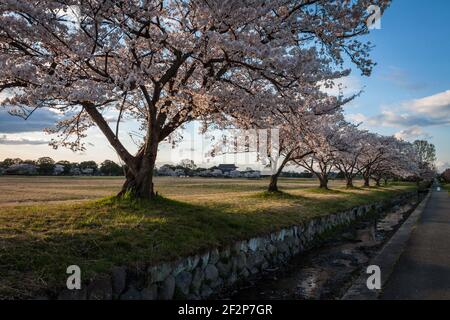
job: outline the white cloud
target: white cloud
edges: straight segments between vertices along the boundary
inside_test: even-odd
[[[403,127],[407,128],[419,126],[422,127],[444,125],[450,125],[450,90],[420,99],[405,101],[395,105],[385,106],[380,114],[372,117],[366,118],[365,122],[370,125],[374,126]]]
[[[435,117],[441,117],[446,118],[450,123],[450,90],[440,93],[427,97],[420,99],[414,100],[410,103],[405,104],[405,107],[411,111],[423,114],[431,114]]]
[[[430,139],[431,137],[428,133],[424,132],[423,129],[417,126],[414,126],[409,128],[398,132],[394,135],[397,139],[406,140],[426,139]]]
[[[356,113],[358,114],[350,114],[346,115],[346,118],[352,122],[357,123],[366,122],[368,119],[368,117],[361,113]]]
[[[436,166],[437,170],[439,173],[444,171],[449,168],[450,168],[450,162],[444,161],[439,161],[439,159],[436,163]]]
[[[17,138],[10,138],[9,139],[7,135],[4,135],[0,136],[0,144],[3,145],[42,145],[50,143],[48,142],[50,141],[42,140],[22,138],[15,139]]]

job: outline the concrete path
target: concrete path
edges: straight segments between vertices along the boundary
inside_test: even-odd
[[[380,299],[450,299],[450,196],[448,192],[444,190],[438,191],[433,186],[433,190],[420,219],[410,237],[405,249],[388,280],[382,289]]]

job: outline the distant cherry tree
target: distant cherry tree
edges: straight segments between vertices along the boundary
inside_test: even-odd
[[[447,168],[441,175],[441,177],[445,183],[450,183],[450,168]]]
[[[356,125],[349,123],[342,128],[342,131],[339,137],[341,148],[334,153],[334,165],[340,172],[345,179],[347,188],[353,188],[354,186],[353,181],[356,176],[360,174],[361,167],[359,170],[358,168],[358,164],[362,155],[363,155],[366,147],[365,140],[366,135],[368,134],[367,131],[360,130]]]
[[[335,161],[337,154],[343,150],[346,146],[342,141],[341,137],[348,124],[344,119],[342,112],[324,115],[316,118],[305,138],[306,143],[312,152],[311,154],[299,160],[293,160],[297,165],[311,172],[316,176],[320,183],[319,188],[328,189],[329,175],[335,166]]]

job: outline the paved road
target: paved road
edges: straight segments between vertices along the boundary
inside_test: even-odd
[[[405,249],[384,288],[380,299],[450,299],[450,197],[448,192],[444,190],[439,192],[435,190],[432,193],[428,202],[416,227],[412,233]]]

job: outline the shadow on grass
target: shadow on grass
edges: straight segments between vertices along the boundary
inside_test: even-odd
[[[291,199],[296,200],[312,199],[304,195],[294,194],[285,191],[279,190],[280,191],[272,192],[266,191],[255,194],[249,197],[255,198],[264,199]],[[300,189],[303,193],[320,194],[328,195],[339,194],[345,195],[347,192],[347,194],[353,190],[363,190],[357,187],[347,189],[347,188],[341,189],[331,188],[327,189],[316,187],[312,187],[314,188],[309,187],[309,188]],[[285,190],[287,188],[282,188]]]
[[[392,195],[390,191],[365,194],[346,192],[339,190],[323,190],[314,188],[303,190],[308,193],[342,194],[342,197],[317,198],[283,192],[273,193],[263,192],[250,196],[236,199],[236,203],[192,204],[159,196],[154,201],[108,198],[81,204],[67,205],[41,205],[25,207],[5,208],[0,216],[0,252],[1,262],[0,271],[4,285],[0,286],[0,297],[26,297],[44,285],[51,288],[64,286],[67,277],[66,268],[70,265],[79,265],[83,273],[83,277],[87,278],[99,273],[106,273],[114,266],[126,265],[133,266],[138,270],[145,264],[174,260],[212,248],[230,244],[238,240],[269,233],[287,226],[301,223],[308,219],[346,209]],[[259,204],[259,200],[264,201],[274,208],[255,212],[249,209]],[[240,202],[245,202],[243,206],[233,207]]]
[[[352,191],[353,190],[357,191],[360,190],[364,190],[364,189],[363,187],[353,186],[351,187],[344,187],[344,190]]]
[[[341,194],[346,193],[342,190],[332,188],[334,189],[330,189],[321,188],[315,187],[317,188],[309,188],[304,190],[307,192],[313,193],[316,194]]]
[[[279,190],[279,191],[272,192],[266,191],[260,192],[253,195],[246,197],[249,198],[265,200],[305,200],[308,198],[307,197],[300,195],[294,194]]]

